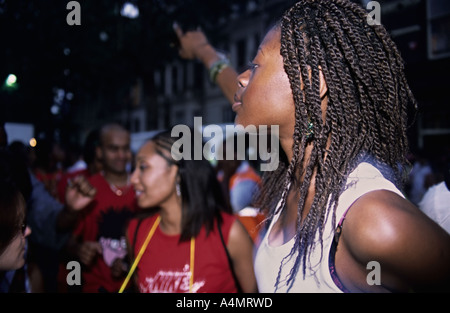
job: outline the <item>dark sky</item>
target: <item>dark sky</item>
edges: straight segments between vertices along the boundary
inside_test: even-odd
[[[169,44],[173,39],[172,24],[175,19],[185,24],[201,23],[205,29],[219,20],[220,15],[231,12],[233,3],[240,1],[220,0],[197,0],[177,1],[163,0],[134,1],[139,7],[139,18],[132,19],[122,16],[120,10],[125,2],[124,0],[112,0],[78,1],[81,8],[81,25],[68,26],[66,19],[67,15],[72,12],[65,7],[69,1],[53,0],[0,0],[0,34],[2,50],[0,48],[0,81],[2,85],[0,92],[3,119],[9,121],[39,123],[50,123],[54,119],[66,119],[75,105],[80,105],[80,98],[95,97],[106,88],[108,93],[117,93],[115,98],[119,102],[122,89],[128,88],[135,76],[151,77],[154,67],[175,56],[176,52]],[[17,89],[5,88],[3,82],[10,73],[17,75]],[[56,116],[50,112],[56,101],[60,101]],[[63,99],[55,99],[59,90],[64,90]]]

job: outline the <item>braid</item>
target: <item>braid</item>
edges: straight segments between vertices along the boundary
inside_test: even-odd
[[[281,279],[281,267],[294,256],[296,261],[287,278],[287,284],[291,287],[300,268],[304,277],[312,248],[318,242],[322,248],[322,239],[326,220],[331,216],[333,225],[336,225],[336,211],[339,196],[344,190],[347,177],[361,161],[372,160],[386,176],[398,184],[400,175],[399,164],[404,164],[408,145],[406,134],[408,105],[416,102],[405,78],[403,61],[395,45],[384,28],[380,25],[370,26],[367,22],[367,12],[359,6],[347,0],[301,0],[287,11],[277,25],[281,32],[281,52],[284,62],[284,68],[290,82],[295,105],[295,124],[292,160],[280,162],[280,167],[273,173],[264,176],[259,204],[265,204],[269,214],[269,218],[284,208],[289,188],[295,185],[295,177],[300,174],[303,178],[298,187],[299,194],[297,228],[294,245],[289,255],[284,258],[277,277],[277,287]],[[322,115],[320,89],[320,70],[328,86],[328,104],[324,121]],[[306,217],[302,220],[306,196],[312,179],[315,173],[315,192],[311,207]],[[309,122],[313,122],[314,140],[308,143],[305,135]],[[308,144],[312,144],[311,156],[305,164],[305,150]],[[274,199],[281,199],[277,209]]]

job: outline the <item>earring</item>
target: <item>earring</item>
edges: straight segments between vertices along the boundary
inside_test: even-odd
[[[178,197],[181,197],[181,191],[179,183],[177,181],[176,186],[176,193]]]

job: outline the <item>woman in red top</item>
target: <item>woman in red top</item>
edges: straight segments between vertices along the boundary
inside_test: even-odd
[[[136,157],[136,168],[131,177],[131,181],[136,191],[138,204],[142,208],[153,208],[146,217],[131,220],[127,230],[128,247],[130,247],[131,264],[137,264],[134,281],[140,292],[212,292],[221,293],[242,291],[247,292],[256,292],[257,288],[253,268],[253,246],[252,241],[245,229],[227,207],[213,169],[206,159],[194,160],[193,153],[196,149],[192,144],[190,161],[186,158],[176,161],[171,152],[173,144],[181,138],[171,137],[170,130],[158,134],[142,146]]]

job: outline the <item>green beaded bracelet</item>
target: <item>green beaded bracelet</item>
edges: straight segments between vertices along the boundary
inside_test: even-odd
[[[217,77],[224,69],[230,65],[230,61],[226,58],[222,58],[217,61],[213,63],[209,70],[210,81],[211,80],[215,85]]]

